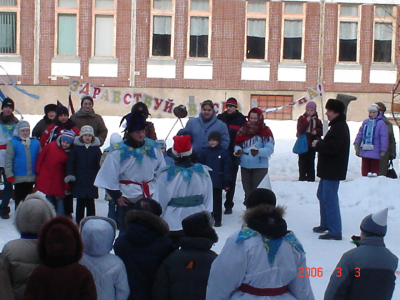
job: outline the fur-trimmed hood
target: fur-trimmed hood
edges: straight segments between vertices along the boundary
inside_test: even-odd
[[[245,213],[243,217],[243,221],[247,224],[248,227],[259,232],[260,233],[273,238],[279,238],[284,236],[287,232],[287,226],[286,222],[283,218],[286,209],[282,206],[276,206],[276,207],[264,204],[248,209]]]
[[[108,254],[112,249],[116,233],[116,224],[112,219],[100,216],[91,216],[83,219],[80,223],[80,227],[82,240],[84,245],[84,253],[85,253],[91,256],[102,256]]]

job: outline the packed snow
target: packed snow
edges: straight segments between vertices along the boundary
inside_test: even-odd
[[[400,258],[400,180],[383,177],[367,178],[361,176],[361,159],[356,156],[351,146],[349,165],[346,181],[340,182],[339,195],[343,229],[343,241],[318,240],[318,234],[312,232],[312,227],[319,225],[319,205],[316,195],[319,178],[314,182],[298,182],[297,155],[292,153],[292,148],[296,138],[296,121],[266,120],[266,124],[272,129],[275,141],[275,150],[270,159],[269,174],[273,191],[277,197],[278,204],[286,206],[286,219],[289,229],[293,230],[305,248],[308,268],[322,268],[323,276],[310,278],[316,300],[322,300],[330,276],[343,253],[355,247],[350,241],[351,235],[359,235],[360,231],[359,226],[362,219],[367,215],[389,207],[388,224],[388,230],[385,238],[386,246],[396,255]],[[243,200],[243,191],[239,172],[236,188],[235,199],[235,204],[232,215],[223,215],[222,227],[216,228],[220,241],[214,245],[213,251],[220,252],[227,238],[241,226],[241,217],[244,211]],[[181,128],[181,124],[174,119],[150,119],[155,125],[158,139],[166,139],[170,131],[167,141],[167,146],[171,148],[173,135]],[[20,236],[13,225],[14,209],[14,203],[11,202],[11,218],[7,220],[0,219],[0,250],[5,243]],[[122,132],[119,127],[120,117],[103,117],[109,130],[108,137],[114,132]],[[104,192],[100,191],[100,198],[96,200],[96,214],[106,216],[108,208],[107,203],[104,199]],[[351,141],[353,142],[360,126],[361,122],[348,122],[351,134]],[[25,119],[30,122],[32,127],[43,117],[38,115],[24,115]],[[393,295],[393,299],[400,299],[400,289],[398,284]],[[399,131],[395,126],[395,135],[398,146],[399,144]],[[395,159],[394,164],[397,174],[399,170],[399,160]],[[105,147],[110,143],[107,139]],[[399,272],[397,272],[397,280],[399,280]]]

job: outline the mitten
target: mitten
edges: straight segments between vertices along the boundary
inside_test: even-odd
[[[12,176],[13,177],[8,177],[7,180],[8,182],[13,183],[14,181],[14,177]]]
[[[361,147],[358,145],[354,144],[354,145],[356,156],[360,157],[360,151]]]
[[[244,152],[240,149],[239,149],[235,151],[234,154],[236,156],[240,156],[244,154]]]

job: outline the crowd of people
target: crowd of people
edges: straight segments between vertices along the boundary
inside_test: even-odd
[[[268,174],[269,160],[275,145],[272,131],[265,125],[263,110],[252,107],[245,118],[238,110],[238,102],[234,97],[226,100],[226,112],[216,116],[212,100],[202,102],[199,116],[190,120],[176,135],[171,149],[167,149],[164,140],[157,140],[154,124],[148,121],[149,109],[144,103],[138,101],[121,121],[124,134],[114,133],[103,153],[100,149],[107,137],[107,129],[101,116],[93,111],[94,100],[89,96],[83,96],[79,110],[70,117],[66,106],[45,105],[45,116],[35,127],[30,137],[30,123],[13,117],[14,101],[7,97],[3,102],[0,117],[0,162],[4,183],[1,216],[4,220],[10,217],[9,203],[14,185],[15,221],[22,238],[6,243],[0,257],[0,299],[129,299],[148,300],[187,299],[275,299],[315,299],[308,278],[298,276],[298,268],[306,268],[305,250],[293,232],[288,229],[284,217],[285,207],[277,206],[275,193],[259,186]],[[320,179],[317,194],[320,204],[320,225],[312,229],[324,240],[342,240],[342,232],[338,193],[340,181],[346,178],[350,144],[350,138],[343,102],[330,98],[325,106],[330,128],[324,136],[314,101],[307,104],[305,114],[298,119],[298,135],[306,133],[309,150],[299,157],[300,180],[315,181],[314,160],[318,151],[317,175]],[[359,248],[346,253],[338,265],[345,276],[338,281],[333,274],[324,299],[355,299],[362,290],[365,299],[391,299],[398,259],[384,245],[387,216],[387,210],[366,217],[361,224],[361,237],[357,241]],[[213,228],[222,226],[222,214],[232,214],[236,177],[240,165],[246,210],[241,228],[229,237],[219,256],[210,249],[219,238]],[[371,121],[364,122],[355,143],[368,152],[367,146],[376,145],[378,139],[371,137],[381,127],[382,113],[376,113],[379,105],[369,109]],[[109,202],[108,217],[96,216],[95,200],[98,196],[98,188],[105,189]],[[360,281],[353,271],[353,257],[360,257],[360,267],[371,271]],[[374,250],[379,252],[386,265],[371,263],[369,258]],[[380,157],[386,156],[388,140],[386,132],[386,141],[379,152]],[[380,166],[363,160],[375,172]],[[380,280],[374,283],[375,271],[379,272]],[[76,198],[75,222],[71,219]],[[385,293],[379,293],[380,284],[385,286]],[[222,193],[226,192],[226,201],[222,204]]]

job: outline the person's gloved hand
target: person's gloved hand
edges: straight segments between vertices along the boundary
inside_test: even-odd
[[[240,149],[239,149],[235,151],[234,154],[236,156],[240,156],[244,154],[244,152]]]
[[[385,156],[386,152],[381,151],[383,152],[380,153],[381,157]]]
[[[69,190],[66,190],[65,193],[66,195],[70,195],[73,193]]]
[[[355,150],[356,156],[360,157],[360,151],[361,149],[360,145],[358,145],[354,144],[354,148]]]
[[[13,183],[14,181],[14,177],[12,176],[13,177],[8,177],[7,180],[8,182]]]

